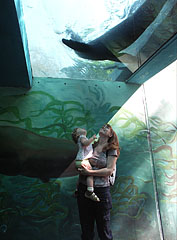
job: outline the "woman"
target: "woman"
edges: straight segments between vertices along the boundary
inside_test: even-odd
[[[101,240],[109,240],[113,239],[112,234],[110,227],[110,210],[112,207],[112,201],[110,191],[110,187],[114,182],[115,178],[116,166],[116,162],[119,155],[119,145],[117,136],[110,125],[106,124],[100,129],[98,142],[93,145],[93,157],[89,160],[93,167],[92,169],[88,169],[84,164],[79,171],[80,174],[79,179],[78,195],[77,199],[79,212],[80,221],[82,232],[81,236],[82,240],[94,240],[94,224],[96,221],[98,235]],[[92,201],[84,196],[86,189],[86,176],[94,176],[94,187],[96,195],[100,198],[100,202],[96,202]]]

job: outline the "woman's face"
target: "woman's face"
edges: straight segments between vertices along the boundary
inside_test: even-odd
[[[99,134],[100,135],[104,135],[110,137],[112,136],[112,132],[111,128],[107,125],[105,125],[100,129]]]

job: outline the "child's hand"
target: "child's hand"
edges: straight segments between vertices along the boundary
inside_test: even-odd
[[[94,140],[98,138],[97,137],[95,133],[92,137]]]

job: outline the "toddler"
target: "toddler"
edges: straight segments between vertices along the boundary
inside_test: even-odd
[[[96,135],[94,135],[90,138],[89,139],[86,137],[87,133],[88,132],[84,129],[80,128],[76,128],[73,130],[72,137],[74,142],[78,144],[79,149],[75,160],[75,164],[77,169],[82,168],[82,164],[86,165],[87,166],[91,169],[92,167],[89,161],[89,158],[91,158],[93,153],[92,142],[96,139]],[[87,190],[85,193],[85,197],[86,197],[94,201],[100,201],[100,200],[96,194],[94,193],[93,180],[93,176],[87,176]]]

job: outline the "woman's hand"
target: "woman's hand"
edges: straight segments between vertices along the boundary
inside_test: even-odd
[[[88,166],[84,164],[82,164],[82,167],[78,169],[79,173],[83,175],[89,175],[90,171],[91,172]]]

